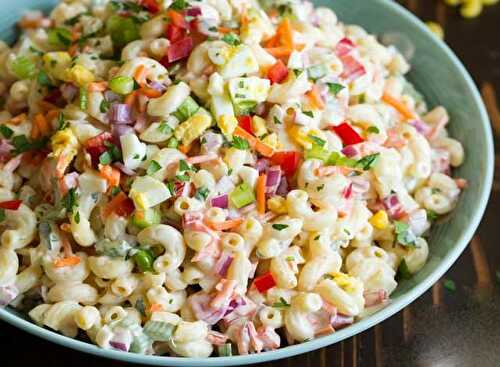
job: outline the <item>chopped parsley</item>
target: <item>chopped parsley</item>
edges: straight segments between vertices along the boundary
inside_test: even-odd
[[[314,115],[312,111],[303,111],[302,113],[305,115],[311,117],[309,118],[314,118]]]
[[[157,129],[159,129],[157,130],[163,134],[170,134],[174,131],[173,130],[166,121],[162,121],[159,125]]]
[[[103,99],[100,104],[100,106],[99,108],[101,113],[107,113],[109,109],[110,105],[108,101],[105,99]]]
[[[238,36],[234,33],[227,33],[222,37],[222,41],[223,41],[233,46],[237,46],[237,45],[241,44],[241,42]]]
[[[438,214],[434,211],[432,210],[428,210],[426,211],[427,215],[427,219],[432,222],[433,221],[434,221],[438,218]]]
[[[52,86],[52,83],[49,77],[45,71],[41,70],[40,70],[37,77],[37,82],[40,86],[44,87],[48,87]]]
[[[373,153],[375,154],[368,155],[358,160],[356,165],[366,171],[370,169],[374,164],[378,158],[380,154],[381,153]]]
[[[152,175],[157,172],[162,168],[160,164],[156,161],[155,160],[151,160],[148,167],[146,171],[147,175]]]
[[[80,222],[80,214],[78,210],[74,216],[74,220],[78,225]]]
[[[299,69],[292,69],[296,77],[297,77],[301,74],[303,70]]]
[[[1,208],[0,209],[0,223],[4,221],[6,218],[5,209]]]
[[[442,191],[438,188],[433,188],[432,187],[431,192],[434,196],[434,194],[438,194]]]
[[[415,247],[416,236],[413,233],[409,227],[407,223],[399,221],[394,221],[394,226],[397,242],[404,246],[413,247]]]
[[[274,124],[279,125],[283,123],[275,116],[273,116],[273,120]]]
[[[207,198],[209,194],[209,189],[205,187],[200,187],[197,191],[195,195],[195,198],[201,201],[205,201]]]
[[[190,181],[190,176],[186,173],[182,175],[177,175],[175,176],[177,180],[178,180],[182,182],[186,182]]]
[[[371,126],[369,127],[368,127],[367,131],[368,133],[372,133],[376,134],[380,133],[380,130],[375,126]]]
[[[185,0],[176,0],[171,4],[170,8],[174,10],[182,10],[186,9],[189,5],[187,1]]]
[[[334,276],[330,274],[324,274],[323,277],[325,279],[333,280],[334,278]]]
[[[4,137],[8,139],[13,135],[14,131],[5,125],[0,125],[0,132]]]
[[[443,286],[448,290],[452,292],[455,292],[456,290],[456,285],[454,281],[450,279],[445,279],[443,282]]]
[[[317,192],[318,192],[324,189],[325,185],[326,184],[321,184],[321,185],[316,187]]]
[[[184,160],[180,160],[179,165],[179,171],[181,172],[193,170],[193,168]]]
[[[288,261],[295,261],[295,258],[292,256],[287,256],[285,259]]]
[[[337,96],[338,93],[346,87],[342,85],[337,83],[327,83],[328,89],[329,87],[329,92],[333,94],[335,96]]]
[[[139,298],[135,303],[134,307],[141,315],[145,317],[146,315],[146,309],[144,301],[142,298]]]
[[[78,196],[75,188],[71,188],[63,198],[62,201],[63,206],[66,210],[69,213],[73,213],[74,209],[78,206]]]
[[[14,153],[17,154],[23,153],[27,151],[34,150],[38,150],[44,147],[48,143],[48,138],[44,137],[40,139],[34,140],[30,142],[25,135],[19,135],[12,138],[11,142],[14,147]]]
[[[316,241],[320,239],[320,235],[318,235],[313,239]]]
[[[108,151],[104,151],[99,157],[99,163],[103,165],[109,165],[112,161],[112,156],[110,152]]]
[[[284,224],[273,224],[272,227],[274,229],[280,231],[284,229],[288,228],[288,225]]]
[[[242,150],[248,150],[250,146],[247,140],[243,138],[236,136],[234,136],[232,142],[231,141],[231,146],[237,149]]]
[[[496,281],[499,286],[500,284],[500,270],[496,270],[496,274],[495,272],[496,277]]]
[[[169,190],[170,193],[173,197],[176,194],[175,185],[173,181],[168,181],[166,185],[168,190]]]
[[[285,308],[289,308],[291,305],[282,297],[280,297],[279,300],[279,302],[274,302],[272,305],[273,308],[283,309]]]
[[[64,114],[62,113],[60,113],[58,117],[58,130],[62,130],[66,128],[69,125],[67,121],[65,121]]]
[[[114,197],[115,196],[119,193],[120,193],[121,189],[117,186],[113,187],[111,191],[111,195]]]

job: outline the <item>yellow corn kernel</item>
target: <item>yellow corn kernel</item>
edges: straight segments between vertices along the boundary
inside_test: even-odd
[[[76,65],[67,71],[66,79],[73,82],[79,86],[83,87],[90,83],[92,83],[95,79],[94,74],[82,65]]]
[[[286,200],[282,197],[280,196],[273,196],[267,200],[267,206],[269,210],[277,214],[287,214]]]
[[[277,134],[273,133],[271,133],[263,138],[262,141],[263,143],[268,145],[275,149],[276,150],[281,148],[282,147],[278,138]]]
[[[293,125],[288,131],[289,136],[305,149],[312,149],[313,139],[312,141],[311,136],[317,137],[326,141],[326,136],[324,132],[318,129],[309,129],[305,126]]]
[[[482,0],[482,4],[488,6],[496,4],[500,1],[498,0]]]
[[[354,290],[354,286],[352,277],[344,273],[338,272],[336,272],[331,275],[333,275],[333,279],[339,287],[340,287],[346,291],[349,292]]]
[[[254,133],[257,137],[261,137],[267,133],[266,125],[266,121],[262,118],[258,116],[253,116],[252,121],[252,129]]]
[[[430,22],[426,22],[427,27],[439,38],[442,39],[444,39],[444,32],[443,28],[437,23],[428,21]]]
[[[388,226],[389,222],[388,216],[385,210],[379,210],[378,212],[369,219],[370,224],[371,224],[376,228],[381,230],[386,228]]]
[[[482,9],[482,5],[483,7],[481,0],[466,0],[462,6],[460,10],[461,15],[465,18],[474,18],[478,16],[481,13]]]
[[[76,137],[73,132],[70,128],[66,128],[57,132],[51,137],[51,141],[52,153],[54,157],[59,157],[63,152],[76,154],[78,149],[79,143]]]
[[[218,125],[224,135],[230,137],[233,133],[238,124],[238,122],[234,115],[223,115],[218,118]]]
[[[66,72],[68,68],[70,68],[72,60],[70,54],[66,52],[48,52],[43,55],[44,66],[45,70],[52,76],[57,79],[67,81],[66,76]]]
[[[464,1],[462,0],[444,0],[445,4],[452,6],[456,6],[462,3]]]
[[[194,140],[200,136],[204,131],[210,127],[212,121],[209,115],[200,113],[194,115],[184,122],[177,127],[174,133],[177,139],[182,140],[182,144],[186,146],[191,144]]]

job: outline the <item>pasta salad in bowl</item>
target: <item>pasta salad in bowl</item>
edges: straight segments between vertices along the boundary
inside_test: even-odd
[[[148,355],[198,358],[258,354],[333,334],[391,303],[390,295],[399,284],[424,268],[429,254],[427,235],[434,222],[454,209],[469,181],[452,173],[465,161],[462,143],[448,135],[449,112],[441,105],[431,107],[406,76],[411,65],[394,46],[385,46],[363,28],[341,22],[333,10],[300,0],[253,1],[249,0],[128,0],[59,2],[47,16],[37,11],[26,12],[18,23],[22,33],[14,45],[0,44],[0,92],[4,102],[0,117],[0,227],[0,304],[28,314],[31,322],[71,338],[83,339],[105,350]]]

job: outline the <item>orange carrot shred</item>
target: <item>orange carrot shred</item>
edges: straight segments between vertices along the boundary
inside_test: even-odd
[[[103,165],[99,164],[98,168],[99,168],[100,175],[107,180],[110,187],[118,186],[120,183],[120,177],[121,175],[119,170],[110,166],[111,165]]]
[[[281,46],[279,47],[265,48],[266,51],[273,56],[277,58],[286,57],[287,57],[292,53],[292,49],[285,47]]]
[[[182,152],[183,154],[187,154],[191,149],[192,148],[192,144],[188,145],[179,145],[178,150]]]
[[[161,96],[162,94],[162,92],[158,90],[151,88],[147,87],[143,87],[139,90],[140,92],[140,93],[150,98],[157,98]]]
[[[152,312],[159,312],[163,311],[163,309],[162,305],[157,303],[154,303],[150,306],[149,311]]]
[[[125,97],[124,103],[131,107],[133,106],[136,100],[136,92],[133,92],[129,94]]]
[[[56,268],[64,267],[69,266],[75,266],[79,264],[81,260],[80,257],[76,256],[71,256],[69,257],[68,257],[60,259],[56,259],[53,264]]]
[[[409,120],[415,118],[415,114],[402,102],[393,97],[387,93],[383,93],[382,100],[386,103],[390,105],[395,109],[404,117]]]
[[[262,215],[265,214],[266,204],[266,200],[265,196],[266,192],[266,188],[267,174],[263,173],[258,177],[256,185],[256,191],[257,209],[258,213]]]
[[[145,84],[146,74],[146,69],[144,65],[142,64],[138,66],[134,74],[134,78],[138,84],[142,86]]]
[[[88,89],[89,92],[104,92],[107,88],[108,87],[108,83],[106,81],[103,81],[99,82],[94,82],[89,84]]]
[[[210,221],[207,221],[207,225],[213,230],[222,231],[230,229],[237,227],[243,222],[243,218],[235,218],[237,219],[233,219],[218,223]]]
[[[310,91],[306,94],[310,101],[313,106],[318,109],[322,110],[325,108],[325,104],[322,97],[321,96],[316,85],[314,85]]]
[[[24,121],[26,118],[26,113],[22,113],[18,115],[5,122],[6,123],[10,124],[17,125]]]
[[[70,233],[71,231],[71,227],[69,223],[63,223],[60,225],[60,229],[65,232]]]

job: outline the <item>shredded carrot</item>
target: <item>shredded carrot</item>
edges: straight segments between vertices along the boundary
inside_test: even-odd
[[[135,92],[133,92],[129,94],[125,97],[124,103],[131,107],[133,106],[136,100],[137,93]]]
[[[76,256],[70,256],[72,257],[68,257],[60,259],[56,259],[53,264],[56,268],[64,267],[69,266],[75,266],[79,264],[81,260],[80,257]]]
[[[190,145],[185,146],[187,145],[180,145],[178,146],[178,150],[182,152],[183,154],[187,154],[191,149],[192,148],[192,144],[188,144]]]
[[[239,126],[237,126],[233,133],[235,135],[245,139],[248,141],[250,146],[262,155],[266,157],[269,157],[273,155],[274,149],[268,145],[262,142],[258,139]]]
[[[256,191],[257,209],[258,213],[262,215],[265,214],[266,204],[266,198],[265,196],[266,192],[266,188],[267,174],[263,173],[258,177],[256,185]]]
[[[33,123],[32,126],[30,135],[32,139],[38,139],[40,136],[40,132],[37,124]]]
[[[25,121],[27,115],[25,114],[27,113],[22,113],[18,115],[5,122],[5,123],[14,125],[18,125],[22,122]]]
[[[63,177],[67,167],[68,167],[71,162],[72,161],[68,160],[66,155],[63,151],[63,153],[61,153],[57,160],[56,165],[56,174],[57,178],[61,178]]]
[[[293,37],[293,33],[289,17],[285,17],[279,25],[277,31],[280,37],[281,44],[285,47],[289,49],[293,49],[294,47]]]
[[[53,109],[49,111],[48,112],[46,116],[46,120],[50,123],[54,118],[58,117],[60,113],[59,109]]]
[[[138,84],[142,86],[145,84],[146,74],[146,67],[142,64],[138,66],[134,74],[134,78]]]
[[[218,32],[224,34],[231,33],[233,30],[229,28],[220,26],[219,28],[218,26]]]
[[[386,103],[390,105],[395,109],[404,117],[407,119],[413,119],[415,118],[415,114],[402,102],[391,96],[387,93],[383,93],[382,100]]]
[[[193,164],[197,164],[204,163],[209,161],[216,160],[218,159],[218,155],[215,153],[208,153],[210,154],[196,156],[190,157],[186,159],[187,163]]]
[[[314,107],[318,109],[322,110],[325,108],[325,104],[322,97],[321,96],[316,85],[313,85],[312,89],[308,92],[307,93],[306,95],[310,101],[313,106]]]
[[[162,94],[162,92],[158,90],[151,88],[147,87],[143,87],[139,90],[140,92],[140,93],[150,98],[157,98],[161,96]]]
[[[277,9],[275,8],[273,8],[268,11],[268,16],[271,18],[277,18],[279,15],[279,13]]]
[[[39,132],[41,136],[45,136],[50,133],[50,127],[48,122],[44,115],[40,113],[39,113],[35,115],[34,119],[34,123],[38,128]]]
[[[271,48],[279,46],[280,38],[280,36],[277,32],[276,34],[265,42],[265,47],[267,48]]]
[[[69,223],[63,223],[60,225],[60,229],[65,232],[70,233],[71,233],[71,227]]]
[[[89,84],[88,89],[89,92],[104,92],[107,88],[108,87],[108,83],[106,81],[103,81],[99,82],[94,82]]]
[[[149,311],[152,312],[159,312],[163,311],[163,309],[162,305],[157,303],[154,303],[150,306]]]
[[[281,47],[264,48],[266,49],[264,50],[276,58],[287,57],[292,53],[292,49],[281,46]]]
[[[105,218],[112,214],[113,213],[117,213],[118,215],[125,202],[129,201],[128,197],[125,193],[121,192],[118,194],[109,201],[103,209],[103,215]]]
[[[72,56],[76,55],[76,54],[78,50],[78,45],[79,44],[75,43],[68,48],[68,54],[69,52],[70,56]]]
[[[107,180],[110,187],[114,187],[119,185],[120,181],[120,172],[118,169],[114,168],[109,165],[103,165],[99,164],[99,171],[101,176]]]
[[[210,221],[207,221],[207,225],[213,230],[222,231],[230,229],[237,227],[243,222],[243,218],[235,218],[237,219],[233,219],[218,223]]]

